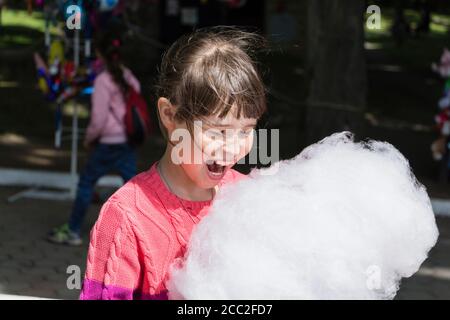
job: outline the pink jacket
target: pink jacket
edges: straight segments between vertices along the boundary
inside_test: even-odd
[[[86,133],[86,140],[89,144],[97,139],[102,143],[113,144],[123,143],[127,141],[126,133],[124,124],[117,119],[123,119],[126,111],[126,107],[124,98],[117,84],[113,81],[112,76],[106,71],[104,71],[96,77],[94,84],[94,91],[92,97],[92,107],[90,121]],[[129,69],[124,69],[124,77],[128,84],[134,88],[138,92],[140,92],[140,84]],[[112,108],[117,118],[112,114],[110,108]]]
[[[193,228],[208,212],[212,201],[190,201],[182,199],[171,193],[162,180],[154,164],[149,170],[138,175],[128,182],[113,195],[102,207],[98,220],[92,230],[88,255],[86,272],[80,299],[85,300],[96,299],[100,300],[119,299],[167,299],[167,292],[165,283],[168,278],[169,265],[178,258],[183,256]],[[233,183],[247,176],[233,170],[229,170],[219,184]]]

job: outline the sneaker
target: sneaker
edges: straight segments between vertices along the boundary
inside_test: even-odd
[[[53,243],[60,244],[62,244],[72,246],[79,246],[82,244],[82,240],[80,236],[76,233],[71,231],[69,228],[68,224],[65,224],[60,227],[54,229],[48,234],[47,239],[49,241]]]

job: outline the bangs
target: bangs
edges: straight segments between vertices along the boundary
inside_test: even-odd
[[[252,60],[242,51],[226,45],[205,51],[197,57],[183,75],[181,87],[175,100],[180,101],[179,118],[190,121],[213,115],[224,118],[231,110],[238,119],[242,117],[259,119],[266,110],[266,101],[265,88]]]

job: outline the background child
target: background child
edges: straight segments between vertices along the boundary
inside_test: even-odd
[[[157,104],[160,127],[167,140],[167,148],[162,158],[147,171],[138,175],[119,190],[106,202],[92,231],[86,272],[80,299],[167,299],[167,291],[165,283],[169,275],[169,266],[183,256],[193,228],[207,213],[217,189],[225,184],[235,182],[245,176],[230,168],[240,159],[249,153],[253,140],[253,129],[266,108],[265,91],[261,77],[251,56],[264,42],[259,36],[231,28],[215,28],[199,30],[176,41],[163,57],[157,89],[158,100]],[[184,161],[180,163],[175,148],[182,142],[192,147],[181,151]],[[190,133],[187,141],[173,138],[180,129]],[[195,161],[193,154],[201,154],[201,161]],[[226,141],[216,146],[213,141]],[[224,138],[228,134],[232,139]]]
[[[116,34],[111,32],[100,35],[96,43],[97,54],[107,68],[95,78],[92,100],[91,118],[87,130],[84,145],[87,149],[92,149],[86,165],[80,177],[77,193],[70,218],[69,223],[51,231],[48,236],[48,240],[55,243],[71,245],[82,245],[80,234],[81,227],[89,205],[92,199],[95,184],[99,178],[112,171],[118,172],[125,182],[132,178],[136,173],[136,159],[135,150],[127,142],[126,129],[123,120],[126,110],[125,97],[130,86],[140,93],[140,84],[129,69],[125,68],[122,64],[121,55],[121,42]]]

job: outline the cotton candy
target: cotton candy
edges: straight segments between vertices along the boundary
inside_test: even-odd
[[[305,149],[295,158],[275,164],[271,168],[252,171],[249,178],[221,189],[209,213],[193,231],[185,258],[172,265],[168,283],[169,297],[173,299],[392,299],[398,291],[401,279],[413,275],[424,261],[430,249],[435,245],[438,235],[435,219],[427,192],[412,173],[408,162],[400,152],[389,143],[374,141],[355,143],[349,132],[335,134]]]

